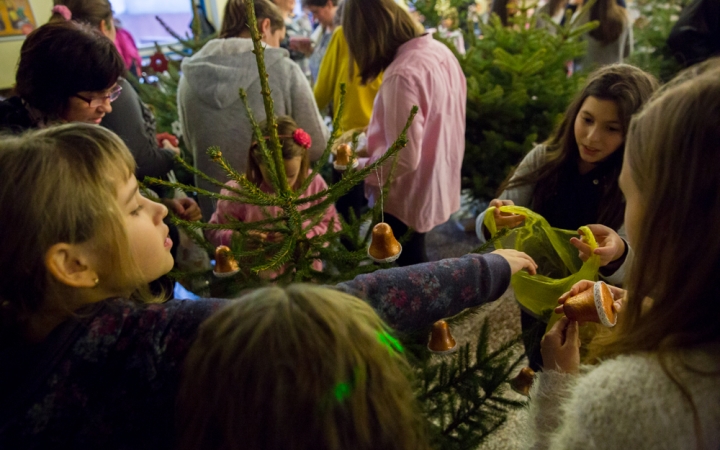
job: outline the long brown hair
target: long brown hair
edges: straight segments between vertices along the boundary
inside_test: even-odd
[[[623,32],[624,27],[631,26],[628,21],[627,13],[624,8],[618,5],[616,0],[597,0],[590,9],[589,18],[590,21],[599,21],[599,26],[589,32],[590,36],[599,41],[605,44],[609,44],[617,40]]]
[[[508,12],[508,7],[510,4],[512,9],[516,7],[511,5],[515,3],[518,0],[493,0],[491,10],[491,14],[497,15],[500,19],[503,26],[508,26],[509,22],[509,18],[511,17],[509,10]]]
[[[604,67],[592,73],[583,89],[574,99],[568,108],[561,123],[546,143],[548,151],[545,163],[536,170],[522,177],[509,177],[499,190],[501,192],[510,188],[527,185],[534,185],[533,194],[533,209],[540,211],[556,190],[561,176],[564,171],[578,170],[579,152],[574,130],[574,123],[586,99],[591,96],[603,100],[610,100],[616,103],[623,134],[626,135],[631,118],[651,96],[658,86],[657,80],[651,75],[638,68],[623,63]],[[607,185],[600,204],[598,222],[616,229],[623,223],[624,201],[617,182],[622,166],[625,142],[603,163],[613,165],[607,179],[614,180]]]
[[[704,63],[704,68],[690,68],[663,90],[632,121],[628,138],[626,158],[632,180],[642,194],[643,214],[641,228],[635,231],[637,242],[633,242],[635,257],[627,282],[628,294],[615,333],[599,335],[590,345],[588,359],[592,362],[622,354],[653,352],[658,354],[662,368],[679,389],[692,409],[699,449],[703,447],[700,417],[689,390],[681,381],[676,370],[678,364],[693,372],[716,376],[720,374],[702,372],[684,362],[681,356],[684,350],[720,341],[720,285],[716,282],[720,263],[720,180],[716,172],[720,164],[720,58]]]
[[[180,449],[209,450],[237,448],[260,449],[277,449],[372,450],[376,449],[425,450],[429,447],[424,431],[425,425],[411,387],[408,364],[402,353],[403,349],[371,307],[360,299],[331,289],[308,285],[292,285],[286,288],[272,287],[257,290],[234,302],[211,317],[202,325],[185,361],[178,401],[178,422]]]
[[[248,24],[248,16],[244,0],[229,0],[226,4],[222,23],[219,36],[221,38],[235,38],[246,32],[250,31]],[[285,25],[282,14],[276,5],[268,0],[254,0],[255,15],[259,26],[262,21],[266,19],[270,20],[271,31],[274,32],[285,27]]]
[[[29,319],[37,313],[48,299],[58,298],[69,303],[73,295],[70,289],[53,280],[45,265],[45,253],[56,243],[80,244],[94,239],[105,252],[108,271],[119,284],[136,284],[141,290],[140,275],[135,267],[117,200],[117,182],[128,179],[135,171],[135,162],[125,144],[112,132],[96,125],[73,123],[31,132],[17,137],[4,136],[0,140],[0,165],[4,173],[0,180],[0,233],[3,237],[3,249],[0,253],[0,325],[0,345],[21,337]]]
[[[284,160],[288,160],[298,157],[302,157],[300,170],[295,185],[290,187],[294,189],[301,185],[307,177],[310,164],[308,149],[296,143],[293,137],[293,133],[299,128],[295,121],[290,116],[279,116],[276,120],[278,131],[282,145],[282,154]],[[247,179],[259,187],[263,183],[263,177],[260,168],[262,164],[262,157],[261,150],[257,142],[253,142],[248,153],[248,161],[246,173]],[[267,125],[267,121],[263,121],[260,125],[265,137],[269,136],[270,131]]]
[[[649,103],[646,109],[633,119],[628,137],[628,162],[634,182],[643,194],[644,212],[642,229],[637,232],[638,242],[634,242],[635,259],[628,281],[628,296],[618,329],[612,340],[598,349],[597,357],[640,351],[674,350],[720,340],[720,286],[716,281],[720,263],[720,179],[716,174],[720,163],[720,59],[711,62],[714,68],[666,89]],[[643,300],[647,297],[652,298],[651,306],[643,311]]]
[[[344,34],[348,45],[350,57],[350,76],[355,77],[354,63],[357,63],[362,84],[372,81],[390,65],[394,59],[397,51],[400,46],[423,33],[423,28],[411,15],[393,0],[345,0],[342,24]]]

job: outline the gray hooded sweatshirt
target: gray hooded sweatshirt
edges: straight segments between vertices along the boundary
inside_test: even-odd
[[[249,103],[258,124],[266,119],[258,71],[251,39],[239,38],[210,40],[198,53],[182,61],[182,75],[178,89],[178,112],[183,131],[183,138],[193,154],[195,167],[206,174],[223,182],[229,181],[227,174],[209,158],[206,152],[209,147],[218,146],[226,159],[239,173],[245,173],[249,148],[253,139],[251,126],[238,92],[241,87],[247,92]],[[265,47],[265,62],[276,116],[289,116],[312,137],[312,145],[309,152],[311,161],[319,159],[326,145],[328,131],[319,113],[310,85],[299,67],[289,58],[286,49]],[[214,209],[214,200],[200,196],[200,204],[205,220],[209,219]],[[220,188],[196,176],[197,187],[214,192],[219,192]]]

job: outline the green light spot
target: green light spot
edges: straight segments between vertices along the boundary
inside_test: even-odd
[[[385,345],[391,352],[396,351],[402,353],[404,350],[400,342],[386,331],[382,330],[377,332],[377,338],[381,344]]]
[[[349,383],[345,382],[341,382],[336,385],[334,390],[334,394],[337,401],[341,402],[347,398],[350,394],[352,389]]]

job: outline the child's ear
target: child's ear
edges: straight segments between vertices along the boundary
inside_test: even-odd
[[[64,243],[59,243],[52,246],[45,254],[45,264],[47,269],[57,281],[68,286],[78,288],[92,288],[98,285],[99,280],[98,275],[91,262],[91,256],[88,251],[84,246]]]
[[[272,35],[271,24],[271,22],[269,18],[265,18],[260,22],[259,27],[261,36],[265,37],[270,36]]]

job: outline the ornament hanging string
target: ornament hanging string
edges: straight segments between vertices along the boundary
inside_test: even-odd
[[[382,175],[378,172],[378,167],[376,166],[375,170],[378,181],[380,195],[381,217],[381,222],[384,222],[384,218],[383,191]],[[380,166],[379,170],[382,171],[382,166]]]

